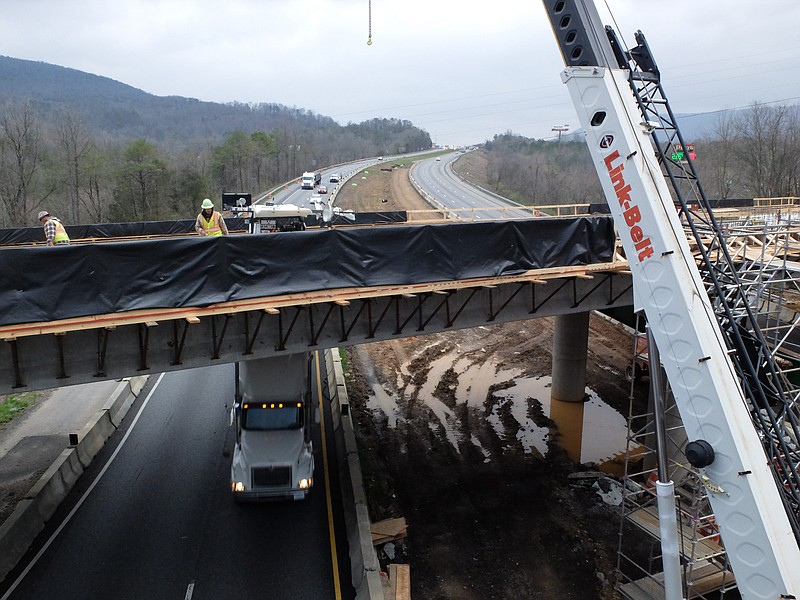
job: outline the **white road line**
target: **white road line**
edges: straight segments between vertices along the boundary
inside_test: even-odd
[[[165,375],[166,374],[162,373],[143,403],[122,440],[108,461],[95,479],[67,516],[20,575],[14,582],[0,600],[7,600],[53,542],[75,514],[99,482],[107,470],[120,452],[139,419],[143,411]]]
[[[187,590],[184,599],[185,600],[191,600],[193,593],[195,584],[193,583],[195,582],[192,582],[188,585]]]

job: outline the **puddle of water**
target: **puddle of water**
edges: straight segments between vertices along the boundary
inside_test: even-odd
[[[550,398],[551,376],[523,377],[520,369],[508,369],[497,371],[497,365],[490,361],[475,365],[457,351],[447,353],[432,361],[427,378],[419,387],[417,398],[428,406],[444,430],[448,440],[457,451],[462,441],[461,424],[454,411],[433,395],[446,370],[453,368],[457,376],[457,384],[454,391],[457,404],[480,410],[484,408],[490,386],[509,382],[511,386],[493,393],[496,400],[487,419],[501,439],[506,439],[506,435],[513,435],[527,453],[546,454],[549,435],[549,428],[537,426],[528,416],[528,398],[533,398],[541,404],[543,413],[552,419]],[[579,448],[580,462],[602,463],[625,449],[627,429],[626,418],[607,404],[592,389],[586,388],[587,400],[582,406],[582,411],[571,411],[578,415],[582,414],[582,423],[562,424],[563,433],[567,428],[580,437]],[[401,416],[397,398],[379,386],[373,386],[374,397],[370,397],[367,407],[383,412],[388,418],[390,427],[395,427]],[[516,432],[508,432],[501,422],[498,411],[509,404],[510,413],[519,424]],[[402,375],[397,378],[405,401],[410,401],[416,389],[412,383],[402,388]],[[468,440],[478,447],[489,461],[490,455],[474,435]],[[401,365],[401,373],[408,374],[408,364]]]
[[[389,428],[395,428],[399,420],[401,420],[400,410],[395,396],[387,391],[378,384],[372,384],[371,389],[372,393],[370,394],[366,404],[367,408],[374,413],[382,412],[387,418]]]

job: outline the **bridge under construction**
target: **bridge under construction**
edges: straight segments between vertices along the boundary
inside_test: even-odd
[[[109,243],[76,244],[63,248],[30,247],[2,248],[6,256],[0,268],[0,301],[6,308],[0,324],[0,394],[22,389],[39,389],[272,356],[277,353],[334,347],[545,316],[574,314],[633,305],[628,263],[617,255],[613,224],[606,215],[570,218],[349,228],[257,235],[235,235],[212,239],[186,237]]]

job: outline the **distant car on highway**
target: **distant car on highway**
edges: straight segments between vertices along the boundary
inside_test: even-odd
[[[436,161],[441,161],[441,157],[436,157]]]
[[[341,180],[341,175],[337,173],[335,173],[330,175],[329,179],[329,183],[339,183]]]
[[[317,193],[320,194],[327,194],[328,192],[328,190],[326,186],[321,186],[317,189]]]

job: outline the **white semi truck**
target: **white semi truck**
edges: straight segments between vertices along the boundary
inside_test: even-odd
[[[318,172],[304,172],[301,179],[301,185],[302,189],[314,189],[316,185],[320,184],[321,180],[321,173],[317,171]]]
[[[231,470],[231,490],[237,500],[293,499],[300,500],[305,498],[313,485],[314,463],[311,427],[316,413],[311,403],[311,354],[305,352],[239,362],[236,366],[236,391],[232,414],[232,424],[237,430]]]

